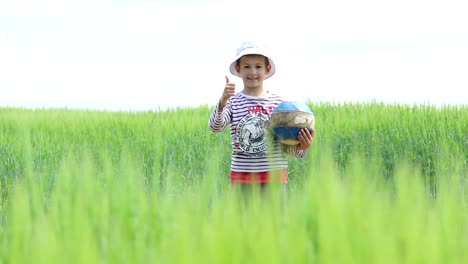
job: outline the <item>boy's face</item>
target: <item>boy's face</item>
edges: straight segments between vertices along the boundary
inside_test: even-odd
[[[266,65],[266,58],[261,55],[248,55],[240,57],[239,65],[236,66],[236,70],[238,71],[240,75],[243,80],[245,88],[257,88],[262,87],[265,75],[269,73],[271,69],[271,65]]]

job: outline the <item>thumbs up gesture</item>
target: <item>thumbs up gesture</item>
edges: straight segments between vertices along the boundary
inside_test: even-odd
[[[220,107],[223,108],[227,103],[228,99],[234,95],[235,93],[235,83],[231,83],[229,80],[228,76],[225,76],[226,80],[226,82],[222,96],[219,102],[220,103]]]

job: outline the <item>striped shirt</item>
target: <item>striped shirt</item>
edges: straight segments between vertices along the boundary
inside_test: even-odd
[[[274,139],[273,135],[268,128],[271,113],[278,104],[283,101],[282,97],[275,94],[269,94],[263,97],[250,96],[240,92],[230,98],[224,108],[220,112],[218,103],[212,112],[209,119],[208,125],[211,130],[215,132],[222,132],[230,123],[230,133],[232,141],[231,171],[238,172],[266,172],[276,170],[287,170],[288,165],[287,158],[287,154],[300,158],[304,157],[306,151],[302,150],[298,150],[296,146],[285,145]]]

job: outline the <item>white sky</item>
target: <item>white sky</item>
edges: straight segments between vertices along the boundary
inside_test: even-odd
[[[305,1],[297,0],[281,1],[277,4],[270,0],[217,0],[134,1],[126,0],[0,0],[0,106],[43,107],[59,107],[118,110],[142,110],[216,103],[222,93],[229,64],[241,42],[245,40],[257,40],[270,46],[278,72],[263,84],[266,88],[295,100],[330,101],[378,101],[407,103],[468,104],[468,5],[461,0],[359,0]],[[240,91],[242,83],[239,78],[231,76]]]

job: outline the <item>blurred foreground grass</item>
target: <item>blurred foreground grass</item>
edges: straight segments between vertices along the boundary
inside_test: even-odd
[[[229,133],[214,134],[207,129],[207,119],[211,108],[204,106],[197,108],[181,108],[159,112],[116,112],[73,110],[37,110],[0,108],[0,190],[2,199],[0,206],[0,263],[324,263],[464,263],[468,261],[468,244],[466,200],[468,108],[371,104],[310,104],[317,117],[317,136],[306,158],[290,160],[290,179],[286,199],[281,187],[273,185],[264,193],[254,193],[244,202],[237,190],[228,184],[230,145]]]

